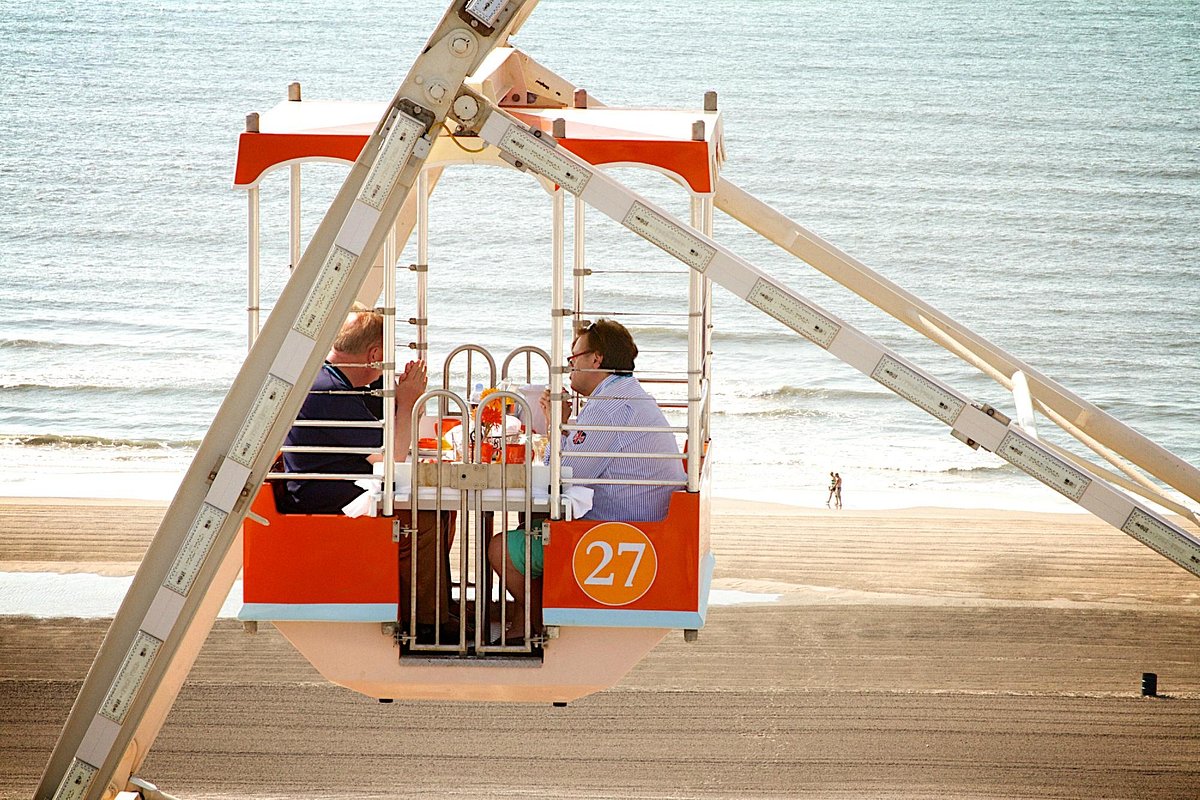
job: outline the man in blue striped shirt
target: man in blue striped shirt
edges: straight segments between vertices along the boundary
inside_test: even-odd
[[[662,430],[564,431],[562,443],[562,464],[572,468],[574,478],[595,478],[619,480],[680,482],[686,479],[674,434],[666,430],[669,424],[657,404],[632,374],[638,350],[627,328],[614,321],[602,319],[581,330],[572,346],[570,382],[572,390],[588,399],[574,423],[580,426],[608,426],[632,428],[658,428]],[[676,485],[594,484],[593,508],[582,518],[604,520],[653,521],[665,518],[671,494],[680,488]],[[642,454],[672,454],[674,458],[603,456],[595,457],[575,455],[583,453]]]
[[[661,482],[655,484],[593,484],[593,506],[582,519],[637,521],[656,521],[666,517],[671,494],[681,488],[686,479],[676,439],[655,400],[632,374],[638,350],[629,331],[618,322],[602,319],[580,330],[572,344],[570,382],[572,390],[587,399],[574,424],[578,426],[612,426],[636,430],[563,430],[562,465],[572,467],[574,478]],[[507,587],[523,587],[526,566],[524,530],[507,532],[507,559],[502,537],[494,536],[489,547],[489,560],[498,575],[503,568]],[[531,580],[532,628],[541,629],[541,577],[543,573],[543,550],[539,536],[530,540],[529,568]],[[516,643],[523,633],[524,605],[523,591],[515,590],[513,621],[505,633],[505,643]],[[550,419],[548,393],[542,397],[543,413]],[[570,408],[564,403],[564,420]]]

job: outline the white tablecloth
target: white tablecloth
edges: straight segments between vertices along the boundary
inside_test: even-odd
[[[377,480],[364,479],[356,482],[365,492],[343,508],[343,513],[350,517],[377,516],[382,492],[382,484]],[[586,486],[570,485],[563,491],[564,509],[567,519],[572,519],[584,516],[592,507],[593,490]],[[549,497],[549,466],[534,463],[531,496],[532,503],[548,509]],[[395,503],[406,505],[411,501],[411,465],[407,463],[397,463],[395,475]],[[460,501],[460,491],[452,488],[440,488],[443,503],[448,508],[456,508]],[[439,489],[435,487],[420,487],[418,497],[422,505],[436,500]],[[525,488],[507,489],[507,499],[512,505],[523,504],[526,496]],[[502,497],[502,489],[487,489],[482,492],[485,503],[499,503]],[[570,477],[568,468],[564,468],[564,477]],[[376,471],[381,473],[382,465],[376,465]]]

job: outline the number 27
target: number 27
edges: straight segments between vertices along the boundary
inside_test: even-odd
[[[588,545],[586,552],[590,554],[594,548],[600,548],[602,552],[602,558],[593,572],[585,579],[584,583],[590,585],[599,585],[612,586],[614,581],[615,569],[601,578],[600,573],[606,568],[613,558],[613,550],[610,543],[603,541],[595,541]],[[621,555],[631,552],[637,552],[624,586],[631,588],[645,550],[645,543],[639,543],[621,542],[617,548],[617,555]]]

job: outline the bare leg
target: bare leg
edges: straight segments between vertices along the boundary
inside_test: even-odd
[[[507,593],[512,595],[514,602],[514,613],[506,619],[505,638],[519,638],[525,636],[525,620],[527,607],[525,601],[525,575],[515,567],[510,556],[505,555],[503,534],[496,534],[489,543],[489,562],[498,576],[503,572]],[[530,602],[528,606],[531,632],[538,633],[542,630],[542,600],[543,578],[530,578]]]
[[[493,536],[489,544],[489,563],[498,576],[503,576],[507,593],[513,597],[513,614],[506,618],[505,637],[509,638],[523,636],[526,611],[524,587],[525,577],[515,566],[505,552],[505,544],[506,534],[502,532]],[[502,596],[501,603],[506,602],[506,598]]]

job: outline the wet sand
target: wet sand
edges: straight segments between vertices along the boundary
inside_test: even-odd
[[[267,624],[250,636],[235,621],[219,620],[140,774],[177,797],[199,798],[462,796],[530,797],[1089,798],[1195,798],[1200,796],[1200,580],[1089,516],[946,510],[835,512],[721,502],[714,513],[715,587],[782,594],[777,605],[714,607],[697,643],[673,634],[614,689],[559,708],[510,704],[406,703],[383,705],[327,683]],[[0,617],[0,799],[30,796],[108,621],[10,617]],[[42,500],[0,500],[0,570],[131,573],[157,524],[163,505]],[[1139,697],[1141,672],[1158,672],[1161,698]]]

